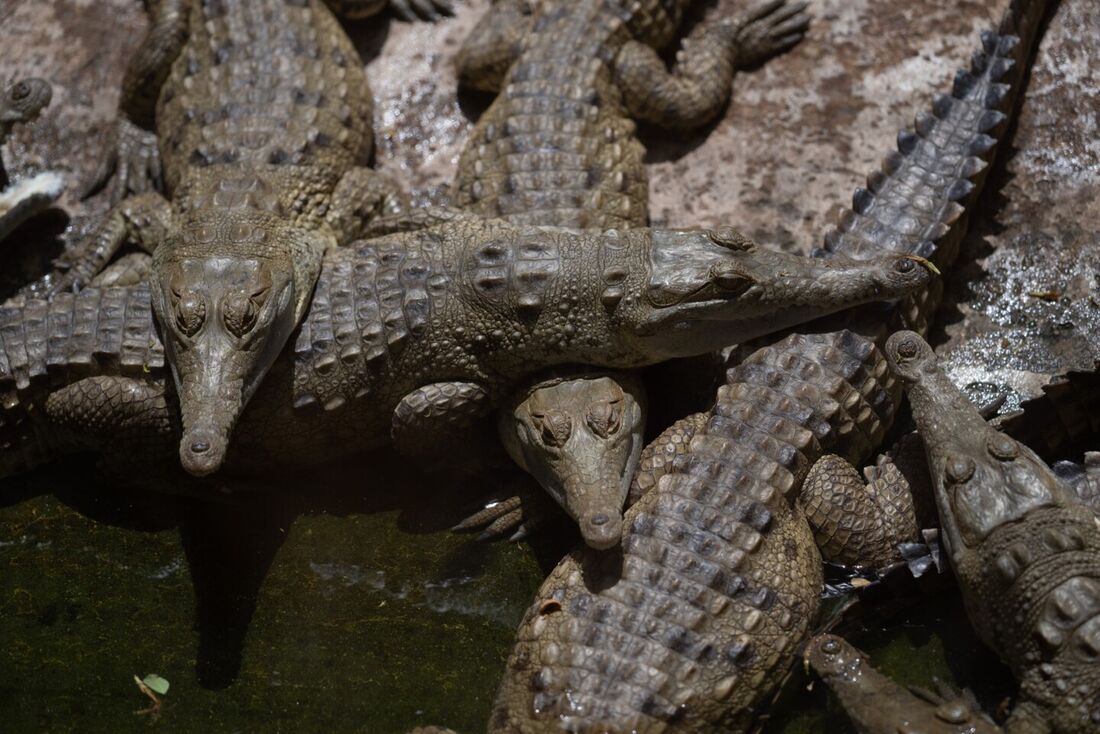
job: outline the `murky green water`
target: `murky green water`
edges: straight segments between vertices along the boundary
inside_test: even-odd
[[[411,495],[395,508],[360,513],[355,506],[320,512],[285,497],[239,507],[212,507],[158,498],[68,498],[80,511],[51,495],[23,496],[0,489],[0,732],[121,732],[151,729],[174,732],[405,732],[416,724],[445,723],[461,732],[482,732],[518,620],[559,548],[503,543],[486,544],[448,533],[426,497]],[[990,661],[973,638],[952,595],[945,595],[892,619],[890,631],[873,631],[853,639],[903,682],[928,685],[933,675],[974,686]],[[819,683],[807,692],[808,681],[798,673],[783,690],[767,732],[845,732],[851,730]],[[154,672],[171,682],[159,716],[134,713],[149,706],[132,678]]]

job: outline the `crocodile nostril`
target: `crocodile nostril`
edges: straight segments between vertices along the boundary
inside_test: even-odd
[[[193,453],[199,454],[207,452],[210,448],[210,444],[204,441],[196,441],[191,444],[190,449]]]
[[[593,525],[600,526],[604,525],[610,521],[610,517],[606,514],[601,513],[592,517],[590,521]]]

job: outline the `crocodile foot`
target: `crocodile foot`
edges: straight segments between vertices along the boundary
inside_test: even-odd
[[[502,498],[493,498],[486,502],[483,507],[451,528],[452,532],[469,532],[480,531],[477,540],[497,540],[506,537],[510,540],[517,541],[526,537],[535,529],[544,523],[553,512],[555,507],[544,493],[536,490],[528,491],[520,490],[519,494]]]
[[[755,66],[770,57],[788,49],[799,43],[809,28],[811,17],[806,11],[808,3],[804,2],[789,3],[784,0],[767,0],[747,10],[745,14],[729,21],[735,29],[735,41],[738,46],[738,65],[742,67]]]
[[[112,204],[116,204],[128,196],[162,190],[162,170],[156,133],[144,129],[124,118],[120,118],[107,145],[107,154],[103,159],[92,182],[81,192],[81,198],[86,199],[105,188],[109,188],[109,199]]]

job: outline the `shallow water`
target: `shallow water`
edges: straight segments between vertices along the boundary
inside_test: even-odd
[[[468,536],[425,531],[423,523],[402,523],[402,510],[345,516],[303,515],[284,523],[290,513],[215,509],[196,512],[187,504],[161,504],[129,513],[128,524],[167,526],[162,529],[133,529],[94,520],[45,494],[0,509],[0,640],[0,708],[6,715],[0,730],[15,732],[116,732],[148,727],[171,731],[339,731],[404,732],[417,723],[445,722],[465,732],[482,729],[519,620],[543,574],[527,545],[478,543]],[[133,713],[149,705],[132,678],[156,672],[171,683],[159,716]],[[255,597],[251,593],[270,559],[270,568]]]
[[[5,732],[227,731],[404,733],[417,724],[444,723],[461,732],[483,731],[518,621],[560,546],[480,542],[444,529],[451,505],[429,513],[415,494],[397,510],[317,512],[296,498],[276,497],[236,508],[151,497],[103,495],[90,499],[4,492],[0,522],[0,692]],[[852,639],[871,653],[874,662],[903,682],[929,686],[934,676],[977,688],[987,704],[1004,692],[997,665],[973,637],[950,585],[940,580],[932,597],[891,599],[875,608],[901,606],[901,613],[858,619]],[[796,670],[772,711],[765,732],[796,734],[851,731],[825,689]],[[150,705],[133,680],[153,672],[171,683],[159,714],[135,714]]]

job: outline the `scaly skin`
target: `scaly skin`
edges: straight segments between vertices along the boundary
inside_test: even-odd
[[[543,378],[516,393],[500,410],[498,422],[501,441],[517,464],[532,474],[562,508],[577,522],[585,542],[592,548],[606,549],[617,545],[621,537],[623,507],[643,445],[645,394],[640,381],[629,373],[590,373],[583,376],[570,370],[564,378]]]
[[[2,162],[0,160],[0,241],[2,241],[23,222],[46,208],[59,197],[63,189],[63,179],[60,174],[52,172],[41,173],[31,178],[13,183],[9,181]],[[33,121],[52,99],[52,86],[46,81],[35,77],[17,81],[6,88],[0,99],[0,146],[5,142],[14,124]]]
[[[642,149],[631,117],[677,128],[701,127],[711,121],[727,103],[735,70],[791,47],[801,39],[810,22],[801,3],[786,5],[784,1],[759,3],[740,17],[705,23],[690,38],[671,73],[656,53],[673,39],[691,0],[546,0],[537,4],[522,0],[497,0],[468,40],[459,57],[460,80],[468,86],[501,92],[478,122],[461,157],[454,189],[457,206],[480,214],[528,224],[597,229],[645,226],[647,219],[647,182]]]
[[[313,465],[386,443],[410,396],[440,384],[471,386],[453,393],[463,400],[477,395],[492,407],[533,374],[558,364],[592,364],[612,368],[634,368],[672,357],[703,353],[807,318],[874,299],[898,298],[926,285],[932,277],[919,257],[891,255],[876,261],[817,260],[768,251],[729,231],[635,230],[621,234],[573,233],[513,227],[499,221],[457,218],[427,229],[391,235],[330,253],[295,344],[276,364],[243,417],[227,469],[263,477],[280,467]],[[42,415],[41,400],[52,390],[87,376],[121,376],[163,380],[164,352],[153,328],[149,288],[143,286],[61,293],[49,301],[31,299],[0,309],[0,383],[13,439],[38,448],[5,455],[6,473],[22,469],[32,457],[49,454],[49,415]],[[446,410],[433,415],[447,423]]]
[[[321,0],[223,0],[214,4],[192,0],[164,0],[156,5],[149,36],[127,71],[114,191],[135,193],[116,207],[96,234],[57,264],[59,269],[27,290],[32,293],[56,293],[85,285],[127,239],[153,253],[152,300],[177,385],[183,420],[180,460],[185,470],[200,477],[220,469],[238,416],[305,314],[326,252],[357,237],[366,219],[394,203],[377,176],[366,168],[372,147],[370,89],[357,51]],[[378,2],[343,4],[363,12],[377,8]],[[152,192],[161,183],[166,198]]]
[[[959,583],[970,619],[982,639],[1006,661],[1020,683],[1019,699],[1005,729],[1012,734],[1080,734],[1100,730],[1100,526],[1093,515],[1032,450],[988,425],[961,391],[939,370],[934,353],[919,335],[905,330],[889,337],[885,352],[895,372],[907,385],[910,404],[924,444],[941,524],[943,543]]]
[[[577,229],[645,226],[648,194],[642,147],[629,114],[679,127],[703,126],[726,104],[735,68],[778,53],[799,41],[809,22],[802,3],[766,2],[740,18],[709,22],[688,42],[673,72],[669,72],[653,51],[671,42],[690,1],[629,3],[618,0],[555,0],[534,6],[525,0],[500,0],[484,16],[459,55],[460,78],[469,86],[502,90],[473,130],[459,162],[454,198],[461,208],[516,223]],[[555,387],[516,397],[498,422],[501,438],[518,464],[534,474],[543,488],[580,523],[582,535],[592,547],[604,549],[616,543],[621,531],[622,503],[636,466],[647,417],[639,377],[606,373],[598,382],[582,372],[574,379],[558,370]],[[637,397],[629,443],[619,431],[612,438],[581,429],[589,412],[601,409],[609,392]],[[477,519],[497,526],[507,521],[527,527],[534,518],[514,510],[514,497],[464,522],[464,528]],[[532,430],[532,414],[559,417],[559,428],[578,427],[559,443],[540,440],[541,430]],[[583,519],[596,517],[603,522],[596,528]]]
[[[836,694],[859,734],[899,734],[903,733],[938,734],[1000,734],[1001,729],[991,722],[980,709],[972,695],[956,693],[942,686],[937,693],[920,689],[904,689],[874,669],[863,654],[841,638],[831,635],[821,635],[808,642],[804,659]]]
[[[644,480],[651,488],[627,514],[620,559],[578,550],[557,566],[523,620],[489,727],[494,732],[611,731],[745,731],[755,717],[754,706],[763,701],[786,671],[816,612],[821,582],[820,554],[798,499],[811,466],[828,451],[847,458],[866,456],[881,440],[897,409],[901,390],[887,368],[880,349],[891,322],[925,327],[939,300],[934,287],[892,309],[860,308],[755,352],[731,370],[712,412],[676,425],[658,448],[643,453]],[[899,134],[899,151],[853,200],[853,209],[826,239],[826,256],[844,252],[862,258],[884,250],[927,254],[942,268],[953,262],[965,225],[965,205],[975,200],[1024,67],[1045,2],[1013,4],[998,33],[985,35],[971,72],[958,76],[951,96],[937,99],[933,115],[918,117],[916,133]],[[1021,44],[1005,34],[1019,31]]]

